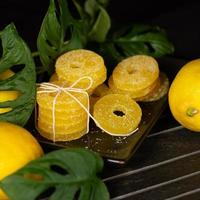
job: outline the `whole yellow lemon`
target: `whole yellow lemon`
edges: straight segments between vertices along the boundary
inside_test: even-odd
[[[24,166],[25,165],[32,160],[33,160],[43,155],[43,151],[41,147],[35,138],[25,129],[17,125],[5,122],[0,122],[0,180],[13,173]],[[0,189],[0,200],[4,200],[8,199],[4,193]]]
[[[169,103],[170,109],[175,119],[183,126],[193,131],[199,132],[200,130],[200,59],[196,59],[184,65],[177,74],[170,87],[169,94]]]

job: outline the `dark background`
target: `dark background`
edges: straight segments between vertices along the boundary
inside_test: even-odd
[[[115,23],[123,24],[128,23],[149,23],[158,25],[166,30],[170,40],[174,43],[176,51],[173,56],[179,58],[188,59],[192,59],[200,57],[200,4],[198,1],[190,0],[184,0],[180,1],[176,0],[172,1],[163,0],[158,2],[153,0],[149,1],[142,0],[138,1],[132,0],[111,0],[108,8],[109,12]],[[34,49],[37,36],[42,20],[48,8],[49,0],[31,0],[33,1],[25,0],[0,0],[0,29],[2,29],[11,22],[14,22],[20,34],[30,46],[33,51]]]

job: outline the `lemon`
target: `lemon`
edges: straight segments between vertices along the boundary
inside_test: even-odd
[[[184,65],[177,74],[170,87],[169,94],[169,103],[170,109],[175,119],[183,126],[193,131],[199,132],[200,130],[200,59],[196,59]]]
[[[17,99],[19,97],[20,93],[19,91],[0,91],[0,102],[11,101]],[[15,74],[14,72],[8,69],[9,70],[3,71],[5,72],[0,73],[0,81],[3,80],[5,80],[11,77]],[[0,108],[0,114],[8,112],[12,110],[12,108],[8,107],[6,108]]]
[[[9,69],[5,71],[0,73],[0,80],[5,80],[11,77],[15,74],[12,70]]]
[[[12,101],[16,99],[20,96],[20,92],[18,91],[0,91],[0,102]],[[12,109],[11,107],[7,107],[5,108],[0,108],[0,114],[1,114],[11,111]]]
[[[0,102],[9,101],[15,100],[19,95],[19,91],[0,91]]]
[[[43,153],[42,149],[37,141],[28,131],[21,127],[20,126],[5,122],[0,122],[0,180],[13,173],[25,165],[32,160],[33,160],[43,155]],[[8,199],[4,193],[0,190],[0,200],[4,200]]]

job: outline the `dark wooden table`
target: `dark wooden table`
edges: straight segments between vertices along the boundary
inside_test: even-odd
[[[167,107],[156,124],[135,154],[126,165],[119,165],[108,163],[106,161],[102,178],[108,187],[112,200],[192,200],[200,200],[200,133],[195,133],[188,130],[179,125],[173,118],[168,107]],[[167,65],[170,73],[169,75],[172,80],[177,71],[185,61],[172,58],[168,58],[161,61],[162,65]]]

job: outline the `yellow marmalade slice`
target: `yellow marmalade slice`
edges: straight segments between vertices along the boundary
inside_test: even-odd
[[[151,56],[143,55],[137,55],[125,59],[123,60],[117,65],[113,71],[113,81],[116,87],[117,88],[121,90],[134,91],[140,91],[143,89],[148,87],[154,83],[159,76],[159,69],[157,61],[152,57]]]
[[[86,122],[84,121],[86,120],[88,116],[86,112],[84,112],[80,114],[79,113],[75,115],[66,115],[65,117],[57,115],[55,114],[57,113],[54,113],[56,125],[61,124],[67,124],[67,125],[72,123],[72,124],[82,121]],[[46,122],[51,123],[52,123],[53,119],[53,114],[49,115],[48,115],[41,110],[41,111],[38,112],[38,119],[45,119]]]
[[[78,109],[82,107],[77,103],[76,98],[83,106],[87,107],[88,102],[88,98],[86,94],[81,93],[72,91],[69,91],[69,94],[62,92],[58,95],[56,100],[55,103],[55,108],[57,109],[61,108],[63,110],[74,109]],[[46,92],[43,90],[41,90],[39,87],[38,91],[42,91],[43,92],[41,93],[37,92],[37,101],[38,105],[43,107],[51,109],[53,108],[54,100],[57,94],[58,94],[57,92],[53,92],[49,93],[48,91]],[[58,82],[52,82],[56,85],[61,85],[64,87],[66,87],[64,82],[56,81]]]
[[[123,94],[127,95],[136,100],[141,97],[148,95],[152,91],[158,86],[160,81],[158,77],[150,86],[149,86],[140,90],[125,90],[119,89],[114,85],[113,78],[111,75],[108,82],[109,85],[110,93],[117,94]]]
[[[86,134],[86,127],[85,125],[79,126],[75,126],[70,129],[66,129],[62,127],[56,127],[56,132],[54,136],[52,129],[52,126],[45,124],[44,124],[41,122],[39,122],[37,128],[40,134],[44,137],[50,140],[59,141],[69,141],[73,140],[78,139],[84,135]]]
[[[162,72],[160,74],[160,83],[152,92],[145,96],[140,98],[140,99],[137,100],[140,101],[147,102],[156,101],[160,99],[165,96],[168,92],[169,88],[169,80],[166,74]]]
[[[70,84],[85,76],[89,76],[93,79],[93,83],[91,89],[92,90],[102,83],[106,80],[107,72],[106,67],[105,67],[103,58],[99,55],[92,51],[87,50],[83,49],[79,49],[77,50],[73,50],[66,53],[62,55],[57,59],[55,67],[56,67],[56,72],[58,76],[59,80],[64,80],[70,83]],[[84,87],[88,86],[88,80],[82,80],[78,85],[78,87],[84,88]]]
[[[132,134],[134,131],[138,126],[141,120],[142,112],[142,111],[139,105],[133,100],[128,96],[120,94],[109,94],[99,99],[94,106],[94,110],[93,113],[94,117],[100,125],[101,126],[107,131],[111,132],[111,135],[120,136],[126,136]]]

